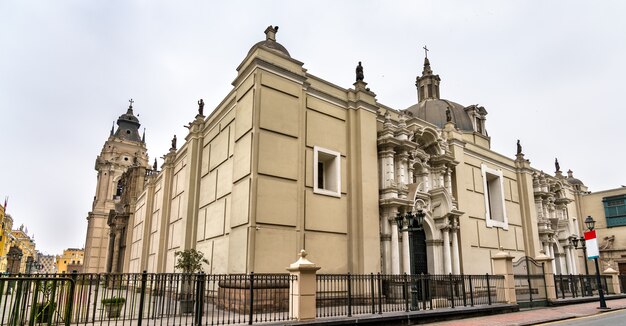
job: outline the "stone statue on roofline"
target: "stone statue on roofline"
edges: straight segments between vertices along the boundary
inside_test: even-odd
[[[558,161],[558,158],[555,158],[555,167],[556,171],[554,172],[558,172],[562,171],[560,169],[560,165]]]
[[[198,102],[198,114],[203,116],[204,103],[202,98]]]
[[[364,79],[363,67],[361,62],[359,61],[357,66],[356,69],[356,81],[363,81]]]

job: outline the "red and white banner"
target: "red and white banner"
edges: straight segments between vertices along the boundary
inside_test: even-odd
[[[587,252],[587,258],[590,259],[599,258],[599,250],[595,230],[589,230],[591,231],[584,232],[585,243]]]

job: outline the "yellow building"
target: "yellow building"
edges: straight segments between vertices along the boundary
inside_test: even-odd
[[[595,225],[596,235],[600,253],[600,267],[603,272],[609,267],[617,271],[622,275],[626,275],[626,187],[622,187],[593,193],[585,192],[581,193],[583,217],[590,216],[596,221]],[[589,264],[589,270],[595,272],[595,267],[592,261]],[[585,230],[584,225],[581,230]]]
[[[74,271],[81,273],[83,269],[84,253],[84,249],[73,248],[69,248],[64,250],[62,255],[57,255],[56,260],[56,272],[62,274],[67,273],[71,273]]]
[[[180,147],[175,137],[160,169],[148,167],[144,141],[136,133],[139,123],[130,108],[118,121],[119,129],[110,136],[97,160],[98,182],[94,212],[90,213],[86,252],[86,267],[90,271],[135,272],[173,272],[176,251],[193,248],[203,251],[210,261],[209,273],[283,272],[301,249],[306,249],[310,259],[323,268],[322,273],[388,273],[483,274],[492,272],[491,257],[502,248],[518,258],[544,253],[551,257],[556,273],[579,274],[582,258],[569,242],[571,235],[580,233],[582,213],[580,194],[587,189],[564,176],[557,162],[553,176],[532,167],[518,142],[515,158],[491,151],[486,109],[477,105],[463,105],[441,98],[441,78],[434,73],[428,57],[416,79],[417,103],[407,108],[392,108],[381,103],[366,83],[363,65],[358,63],[355,83],[347,89],[309,73],[276,39],[277,28],[270,26],[265,31],[266,39],[253,45],[239,66],[232,89],[208,116],[204,115],[204,101],[199,101],[198,113],[187,126],[189,131]],[[411,248],[406,228],[406,213],[423,215],[423,229],[417,232]]]
[[[35,248],[35,240],[29,236],[23,225],[22,224],[19,228],[11,231],[9,241],[9,250],[7,254],[7,270],[17,273],[30,273],[35,271],[32,268],[33,264],[37,259],[37,252]],[[14,258],[11,257],[13,252]]]
[[[11,216],[5,213],[5,207],[0,205],[0,220],[1,224],[0,237],[0,272],[4,272],[7,271],[7,258],[6,256],[9,250],[9,246],[11,235],[11,230],[13,222]]]

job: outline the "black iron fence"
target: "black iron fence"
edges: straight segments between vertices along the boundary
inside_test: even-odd
[[[138,274],[74,274],[4,275],[0,277],[0,325],[182,325],[210,325],[247,324],[293,320],[293,308],[289,299],[296,277],[286,274],[258,274],[222,275],[188,274],[161,274],[142,273]],[[465,306],[489,305],[504,302],[504,277],[489,275],[391,275],[372,274],[362,275],[346,274],[342,275],[317,275],[316,317],[324,317],[409,311]]]
[[[31,325],[43,323],[49,325],[100,325],[104,324],[125,325],[207,325],[246,324],[292,320],[289,304],[289,290],[296,277],[286,274],[247,274],[235,275],[175,274],[143,274],[83,274],[59,275],[5,275],[0,278],[0,325]]]
[[[618,278],[619,278],[620,288],[620,293],[626,293],[626,275],[619,275]]]
[[[350,316],[360,314],[381,314],[385,312],[392,312],[409,311],[464,306],[487,305],[498,303],[505,303],[504,288],[504,276],[487,275],[434,275],[424,274],[418,275],[344,274],[340,275],[330,274],[318,274],[317,279],[317,293],[316,304],[318,317]]]
[[[557,298],[574,298],[598,295],[598,289],[595,275],[564,275],[560,274],[554,276]],[[611,275],[601,275],[601,285],[605,294],[609,294],[607,285],[611,280]]]

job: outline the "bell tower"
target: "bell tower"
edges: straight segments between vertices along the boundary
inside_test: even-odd
[[[109,229],[107,222],[110,211],[115,209],[115,205],[120,202],[120,197],[123,185],[120,181],[122,174],[132,166],[150,167],[145,141],[145,133],[141,137],[139,133],[140,122],[133,112],[133,100],[131,99],[126,113],[121,115],[117,120],[117,131],[113,125],[109,136],[95,162],[95,169],[97,173],[97,184],[91,212],[87,216],[88,225],[85,246],[84,273],[98,273],[106,271],[107,254],[109,245]]]
[[[439,85],[441,80],[439,76],[434,74],[431,68],[430,63],[427,56],[428,50],[426,46],[424,48],[426,55],[424,61],[424,65],[422,75],[416,78],[416,85],[418,92],[418,101],[420,102],[427,99],[440,99],[439,89]]]

